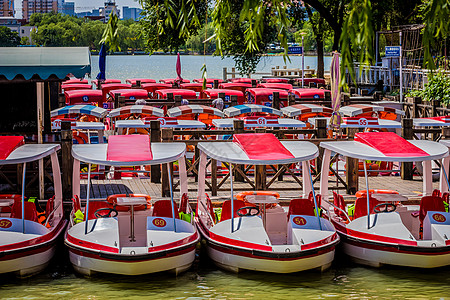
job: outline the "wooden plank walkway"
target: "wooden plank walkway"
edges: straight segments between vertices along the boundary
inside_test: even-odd
[[[131,179],[111,180],[92,180],[91,193],[91,197],[96,198],[105,198],[109,195],[117,194],[136,193],[148,194],[154,199],[162,199],[161,194],[161,184],[152,183],[149,178],[129,178]],[[422,192],[422,178],[416,175],[413,180],[403,180],[398,176],[378,176],[369,178],[369,182],[370,188],[377,189],[386,189],[395,190],[411,199],[416,199]],[[284,176],[284,181],[275,181],[271,187],[271,190],[284,189],[279,191],[282,199],[291,199],[299,196],[301,192],[300,186],[289,176]],[[218,190],[218,197],[211,197],[217,201],[228,199],[230,195],[230,185],[228,180],[223,186],[223,190]],[[189,199],[196,199],[197,195],[197,184],[192,177],[188,179]],[[240,190],[252,190],[249,184],[234,182],[235,194]],[[86,199],[86,186],[87,180],[82,180],[81,197]],[[359,189],[365,189],[365,181],[363,177],[359,178]],[[353,196],[345,195],[345,190],[341,190],[338,192],[350,200]],[[174,195],[176,199],[179,197],[179,190],[176,189]],[[318,181],[315,185],[316,192],[320,191]],[[433,188],[438,188],[439,182],[433,182]],[[336,182],[330,176],[330,185]],[[212,194],[207,190],[208,195]]]

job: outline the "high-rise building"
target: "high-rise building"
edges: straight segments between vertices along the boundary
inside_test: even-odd
[[[14,17],[14,0],[0,0],[0,17]]]
[[[100,8],[100,16],[102,16],[104,17],[104,21],[106,24],[109,20],[109,17],[111,13],[118,16],[119,19],[120,17],[118,7],[114,1],[109,1],[104,3],[104,7]]]
[[[34,13],[48,13],[53,12],[57,13],[58,11],[58,1],[56,0],[23,0],[22,5],[22,17],[28,21],[29,21],[30,16]]]
[[[140,14],[142,11],[142,9],[133,7],[123,6],[123,19],[132,19],[136,21],[140,19],[141,18]]]

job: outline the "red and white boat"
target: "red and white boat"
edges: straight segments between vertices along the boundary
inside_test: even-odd
[[[310,170],[309,161],[318,156],[318,148],[312,143],[305,141],[279,141],[273,134],[235,134],[232,142],[202,142],[198,144],[200,154],[198,198],[195,218],[196,224],[206,241],[208,254],[215,263],[222,268],[236,272],[243,270],[252,270],[279,273],[287,273],[319,268],[323,270],[329,267],[334,258],[335,246],[339,242],[339,238],[330,221],[315,215],[318,207],[319,196],[314,194]],[[220,161],[229,163],[231,173],[232,164],[265,165],[283,165],[301,162],[303,169],[303,193],[312,197],[291,200],[289,208],[283,208],[278,203],[279,193],[264,191],[249,191],[233,196],[233,181],[231,177],[231,198],[223,203],[220,218],[216,216],[209,198],[205,193],[205,182],[207,157]]]
[[[356,134],[354,141],[321,142],[320,146],[325,149],[322,165],[321,190],[323,205],[327,210],[327,214],[341,237],[344,251],[348,255],[357,262],[372,266],[392,265],[425,268],[440,267],[450,265],[450,214],[445,211],[444,201],[448,194],[442,198],[439,191],[432,191],[432,171],[431,164],[432,160],[440,160],[448,155],[448,148],[436,142],[424,140],[405,140],[394,133],[386,132],[367,132]],[[411,205],[406,203],[408,199],[394,191],[379,190],[369,189],[366,164],[363,163],[366,180],[366,190],[358,192],[353,211],[346,206],[342,197],[334,192],[333,203],[324,200],[328,198],[328,168],[332,152],[364,161],[368,160],[402,162],[422,162],[424,169],[424,190],[420,205]]]
[[[0,166],[21,164],[23,166],[22,183],[22,195],[8,194],[0,194],[0,273],[14,273],[20,277],[30,276],[43,270],[48,264],[55,252],[57,240],[68,222],[63,218],[62,189],[59,164],[57,155],[60,145],[54,144],[24,144],[24,138],[20,136],[0,136]],[[40,207],[39,200],[25,197],[25,176],[27,163],[37,161],[49,156],[51,160],[55,195],[46,202],[45,210]]]
[[[73,145],[72,152],[74,158],[73,191],[75,196],[68,229],[66,233],[65,242],[69,249],[70,260],[76,271],[86,275],[99,272],[129,275],[137,275],[165,271],[171,271],[177,274],[188,269],[194,261],[196,245],[199,240],[199,235],[193,222],[192,212],[187,199],[187,179],[185,163],[185,143],[150,143],[149,135],[109,136],[108,144],[97,144]],[[126,166],[155,165],[167,164],[179,160],[181,198],[178,206],[173,199],[173,193],[171,187],[171,200],[160,200],[153,203],[148,195],[126,194],[108,196],[107,199],[90,199],[90,183],[87,187],[86,205],[82,208],[78,195],[80,195],[80,162],[87,163],[89,172],[92,164],[121,167]],[[169,186],[172,187],[169,168]]]

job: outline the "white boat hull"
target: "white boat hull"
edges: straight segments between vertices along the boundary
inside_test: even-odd
[[[0,261],[0,267],[1,273],[15,273],[16,276],[21,277],[27,277],[38,273],[45,269],[51,259],[55,253],[55,245],[46,250],[40,251],[34,254],[25,255],[17,258]]]

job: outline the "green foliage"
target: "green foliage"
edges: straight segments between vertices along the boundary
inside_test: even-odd
[[[0,26],[0,47],[14,47],[20,44],[20,40],[18,32],[12,31],[7,27],[3,26]]]
[[[119,44],[118,36],[118,31],[119,27],[118,22],[118,16],[112,12],[111,11],[107,25],[103,33],[102,38],[100,42],[101,44],[104,43],[104,44],[109,46],[109,50],[114,52],[118,50],[121,51],[121,48]]]
[[[204,41],[210,37],[213,36],[214,32],[213,24],[212,23],[208,23],[205,29],[205,25],[196,35],[190,37],[186,42],[186,46],[194,52],[201,53],[203,54],[204,48],[205,45],[206,47],[206,53],[210,53],[214,52],[216,47],[215,44],[215,40],[213,39],[209,40],[208,42],[204,43],[202,42]],[[206,30],[206,35],[205,33]]]
[[[437,100],[445,104],[450,104],[450,77],[440,72],[435,74],[430,74],[429,80],[424,86],[424,90],[416,90],[409,92],[407,96],[414,97],[422,97],[422,99],[426,101]]]

